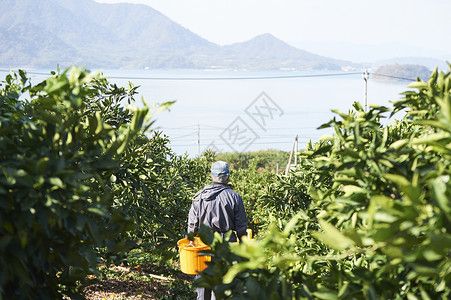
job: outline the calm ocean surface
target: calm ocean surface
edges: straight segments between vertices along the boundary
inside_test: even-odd
[[[142,106],[141,96],[145,97],[148,103],[158,103],[176,100],[170,111],[165,111],[156,117],[155,129],[163,131],[170,138],[172,149],[179,154],[187,153],[192,157],[208,148],[219,152],[260,150],[265,149],[276,149],[290,151],[295,135],[299,136],[299,150],[303,149],[308,140],[317,141],[321,135],[332,133],[330,129],[316,130],[319,126],[331,120],[336,115],[330,111],[335,108],[345,112],[352,108],[354,100],[364,104],[364,81],[361,73],[353,75],[333,75],[342,73],[267,72],[233,71],[172,70],[168,71],[133,70],[103,70],[104,75],[110,76],[110,81],[126,87],[127,81],[139,86],[136,106]],[[406,91],[409,82],[394,83],[371,80],[371,74],[368,83],[368,105],[373,104],[391,106],[390,101],[399,100],[402,92]],[[276,78],[280,76],[311,76],[316,77]],[[270,79],[248,79],[246,78],[277,77]]]

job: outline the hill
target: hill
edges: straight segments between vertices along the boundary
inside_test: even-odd
[[[120,68],[187,69],[198,68],[257,69],[335,70],[348,66],[352,63],[324,57],[295,48],[269,34],[259,36],[249,41],[222,47],[203,38],[178,24],[159,12],[146,5],[125,3],[110,4],[98,3],[93,0],[1,0],[0,11],[5,12],[0,15],[0,67],[14,68],[19,67],[42,68],[55,68],[57,64],[67,66],[72,64],[83,65],[93,68]]]
[[[432,72],[426,67],[418,65],[404,64],[403,65],[397,64],[392,65],[387,65],[379,67],[374,73],[373,79],[380,80],[403,81],[403,80],[410,81],[415,81],[417,77],[418,77],[426,82]]]
[[[418,65],[423,66],[429,69],[433,69],[437,67],[441,70],[447,71],[448,67],[446,60],[429,57],[396,57],[391,59],[377,61],[373,63],[373,67],[380,67],[388,65]]]

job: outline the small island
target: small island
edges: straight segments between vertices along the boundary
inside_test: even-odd
[[[407,64],[395,64],[391,65],[387,65],[379,67],[376,71],[372,73],[372,77],[376,80],[391,81],[415,81],[417,77],[425,81],[428,79],[432,72],[427,67],[419,65]]]

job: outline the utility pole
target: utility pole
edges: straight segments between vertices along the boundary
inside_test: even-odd
[[[298,137],[296,134],[295,141],[295,152],[294,165],[297,166],[297,161],[298,159],[297,155],[298,151]]]
[[[197,139],[198,151],[198,155],[200,158],[200,125],[198,120],[198,134]]]
[[[367,69],[365,69],[362,75],[362,76],[364,80],[364,111],[367,112],[367,84],[369,76]]]
[[[290,171],[291,163],[295,149],[296,146],[296,152],[297,150],[297,145],[298,135],[296,135],[293,142],[292,148],[289,159],[285,172],[285,176],[286,174],[287,176]],[[296,161],[297,159],[297,153],[296,155]]]

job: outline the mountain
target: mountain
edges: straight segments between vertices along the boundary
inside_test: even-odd
[[[295,48],[280,40],[276,38],[272,35],[268,33],[258,36],[248,41],[225,46],[225,50],[242,53],[243,56],[254,57],[260,59],[272,59],[276,58],[289,59],[295,57],[301,57],[304,59],[313,60],[320,56],[318,56],[313,54],[306,51]]]
[[[88,18],[104,28],[108,28],[115,37],[128,42],[128,45],[136,49],[150,51],[154,49],[170,51],[180,51],[188,53],[195,50],[220,48],[218,46],[202,38],[174,22],[159,12],[146,5],[125,3],[110,4],[98,3],[91,0],[82,0],[81,2],[72,0],[57,0],[61,5]]]
[[[55,67],[58,63],[63,64],[78,63],[73,58],[77,57],[78,51],[57,37],[35,26],[17,25],[12,27],[7,31],[0,30],[0,66],[13,67],[19,66],[24,67],[43,67],[50,66]]]
[[[253,68],[274,69],[278,69],[282,68],[289,69],[331,70],[341,70],[343,66],[352,64],[352,63],[333,59],[318,55],[293,47],[270,34],[266,33],[258,36],[248,41],[225,46],[223,48],[230,60],[235,62],[236,64]]]
[[[269,34],[258,36],[249,41],[221,47],[203,38],[171,20],[159,12],[146,5],[125,3],[110,4],[98,3],[92,0],[1,0],[0,8],[0,67],[14,67],[55,68],[58,63],[63,67],[73,64],[82,65],[92,68],[211,68],[323,70],[337,70],[352,65],[352,63],[328,58],[295,48]]]
[[[95,22],[74,11],[69,10],[52,0],[41,1],[23,0],[19,1],[3,0],[0,5],[0,10],[5,12],[0,18],[0,27],[2,35],[16,36],[12,39],[1,38],[0,42],[2,46],[14,51],[17,47],[16,40],[20,41],[22,50],[29,48],[33,50],[25,53],[26,57],[18,57],[14,59],[33,66],[46,67],[49,61],[57,61],[63,64],[78,63],[76,64],[106,63],[110,62],[109,57],[120,49],[115,49],[115,45],[120,42],[108,29],[99,25]],[[2,54],[1,63],[5,61]],[[80,1],[80,5],[86,1]],[[31,60],[25,60],[28,56]]]
[[[0,16],[0,44],[2,48],[0,59],[0,65],[11,62],[11,53],[17,53],[17,57],[12,61],[38,67],[56,67],[47,65],[56,58],[63,65],[73,63],[96,67],[139,67],[151,64],[153,59],[168,60],[173,55],[177,56],[184,55],[200,50],[220,48],[209,42],[172,21],[160,13],[145,5],[127,4],[103,4],[88,0],[20,0],[1,0],[0,5],[0,11],[8,12]],[[33,51],[25,52],[23,48],[33,48]],[[2,55],[9,51],[9,56]],[[68,49],[67,55],[63,49]],[[44,56],[48,59],[39,59]]]

